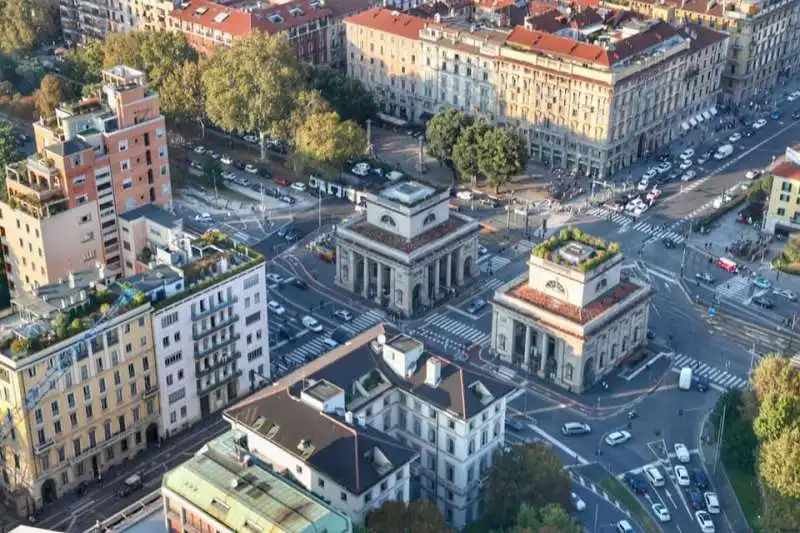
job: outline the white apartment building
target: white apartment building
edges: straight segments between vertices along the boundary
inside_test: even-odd
[[[161,399],[164,403],[162,410],[161,435],[166,437],[231,404],[269,379],[270,368],[267,335],[266,286],[263,255],[236,245],[221,233],[213,232],[192,240],[185,236],[175,244],[150,248],[150,268],[126,279],[134,288],[147,294],[153,304],[153,332]]]
[[[291,472],[301,484],[349,515],[357,524],[388,499],[408,501],[411,477],[419,478],[421,496],[434,502],[450,525],[460,530],[482,514],[482,491],[493,453],[504,445],[506,402],[513,388],[483,375],[479,375],[426,351],[422,342],[380,324],[275,383],[270,389],[226,411],[226,417],[254,457]],[[345,459],[351,457],[359,461],[357,465]]]

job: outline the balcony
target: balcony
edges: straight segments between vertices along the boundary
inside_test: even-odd
[[[234,362],[241,358],[241,352],[234,352],[229,356],[221,359],[207,368],[201,369],[199,361],[196,364],[196,375],[199,379],[207,376],[219,369],[232,362]],[[233,366],[233,372],[237,371],[236,365]]]
[[[201,350],[196,349],[194,355],[195,359],[200,359],[214,352],[231,345],[239,340],[240,334],[237,333],[224,339],[219,340],[216,344],[214,344],[207,349]]]
[[[157,395],[159,390],[159,386],[151,386],[141,393],[142,400],[146,400],[151,398]]]
[[[197,312],[192,311],[192,320],[196,321],[206,317],[222,309],[224,309],[233,305],[238,301],[238,297],[234,296],[227,299],[222,302],[216,302],[212,305],[204,310]]]
[[[38,456],[43,454],[49,451],[53,446],[55,441],[51,438],[42,443],[39,443],[34,446],[34,453]]]
[[[212,383],[207,386],[203,386],[201,380],[197,379],[197,387],[199,395],[203,395],[209,393],[214,390],[220,387],[224,386],[233,381],[237,380],[242,376],[243,372],[241,369],[234,371],[228,375],[222,378],[217,381]]]
[[[137,422],[128,426],[123,430],[115,433],[108,438],[81,451],[81,453],[68,459],[68,464],[72,466],[99,453],[106,448],[115,444],[119,441],[135,433],[135,432],[144,430],[150,423],[157,423],[159,417],[155,414],[142,418]]]
[[[211,326],[201,331],[194,332],[192,336],[194,341],[198,341],[217,331],[218,331],[234,324],[239,320],[239,314],[234,314],[229,318],[219,321],[215,320],[212,316],[211,321]]]

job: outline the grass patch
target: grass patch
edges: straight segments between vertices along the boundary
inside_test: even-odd
[[[726,472],[738,500],[749,524],[754,533],[759,533],[760,529],[759,518],[761,511],[761,495],[757,481],[754,475],[740,469],[726,466]]]
[[[616,477],[611,477],[598,482],[599,487],[616,499],[630,511],[644,531],[648,533],[659,533],[659,530],[648,511],[637,497],[632,494]]]

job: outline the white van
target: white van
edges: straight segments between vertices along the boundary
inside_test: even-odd
[[[665,484],[665,480],[659,469],[655,467],[645,469],[645,474],[647,478],[651,483],[655,487],[663,487]]]

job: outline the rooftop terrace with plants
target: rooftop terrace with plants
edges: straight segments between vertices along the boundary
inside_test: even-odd
[[[565,229],[545,240],[533,249],[532,255],[537,258],[585,273],[595,269],[621,253],[621,245],[616,242],[608,242],[600,238],[583,233],[580,229],[571,227]],[[574,243],[581,246],[569,246]]]

